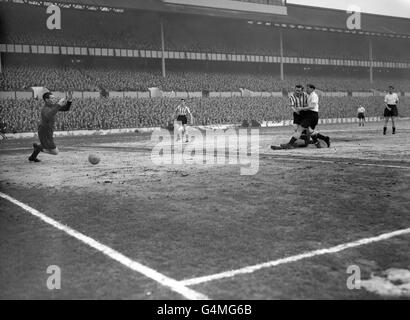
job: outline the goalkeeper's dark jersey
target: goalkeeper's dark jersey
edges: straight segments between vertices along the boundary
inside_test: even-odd
[[[64,105],[57,104],[47,105],[47,104],[42,108],[41,113],[41,117],[40,126],[46,127],[52,129],[54,128],[55,123],[55,119],[57,112],[62,111],[69,111],[71,105],[71,101],[69,101]]]

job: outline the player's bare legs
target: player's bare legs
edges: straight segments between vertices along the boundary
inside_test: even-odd
[[[383,130],[383,134],[386,135],[388,122],[389,122],[389,117],[385,117],[385,120]]]
[[[364,118],[359,118],[359,127],[362,126],[364,126]]]
[[[189,142],[187,130],[187,126],[185,123],[183,126],[182,139],[183,139],[185,135],[186,138],[186,142]]]
[[[395,118],[397,118],[393,116],[391,117],[392,123],[392,134],[395,134],[396,133]]]

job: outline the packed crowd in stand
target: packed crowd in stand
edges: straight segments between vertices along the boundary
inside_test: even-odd
[[[286,76],[285,80],[281,81],[278,75],[272,75],[264,73],[245,73],[182,71],[167,71],[167,77],[163,78],[159,70],[141,70],[130,68],[89,68],[25,65],[15,66],[11,65],[5,67],[0,75],[0,90],[7,91],[13,91],[26,90],[33,86],[45,86],[51,90],[57,90],[98,91],[103,88],[107,91],[146,91],[151,87],[157,87],[164,91],[200,92],[206,90],[220,92],[238,92],[242,88],[258,92],[276,92],[284,90],[289,91],[298,83],[305,84],[309,82],[315,83],[318,89],[325,91],[366,91],[373,89],[382,91],[386,90],[386,86],[393,82],[396,89],[403,92],[410,92],[410,81],[405,79],[395,80],[375,79],[372,85],[367,78],[324,76]]]
[[[410,43],[408,39],[373,36],[369,38],[359,34],[351,34],[287,28],[280,28],[243,20],[178,14],[161,14],[138,11],[126,11],[122,13],[104,12],[92,12],[88,10],[62,9],[62,30],[48,30],[44,21],[44,8],[0,2],[1,21],[0,44],[15,44],[151,50],[161,50],[161,22],[163,26],[165,50],[174,51],[266,55],[280,56],[280,32],[283,36],[283,52],[285,57],[306,57],[369,60],[370,38],[372,42],[372,52],[374,61],[410,61]],[[162,77],[158,59],[132,59],[113,57],[109,58],[71,57],[56,55],[16,54],[12,59],[6,54],[0,74],[0,91],[28,91],[31,86],[45,86],[53,91],[91,91],[98,92],[121,91],[146,91],[151,87],[159,87],[162,91],[189,92],[239,92],[241,88],[257,92],[282,92],[286,95],[297,84],[314,83],[319,91],[383,91],[392,83],[397,91],[410,92],[410,81],[405,70],[374,70],[375,79],[372,85],[368,79],[368,70],[352,67],[345,71],[344,67],[304,66],[285,64],[285,80],[280,80],[278,65],[249,63],[211,62],[182,60],[178,61],[167,60],[167,77]],[[58,116],[57,130],[99,129],[165,126],[169,123],[177,100],[162,99],[108,98],[89,98],[75,101],[71,111]],[[245,98],[218,98],[188,99],[198,125],[226,123],[241,123],[245,121],[275,121],[291,118],[286,97],[274,98],[251,97]],[[9,132],[24,132],[36,130],[42,102],[37,100],[2,100],[0,107],[0,120],[5,121]],[[357,98],[349,97],[338,98],[321,97],[321,118],[354,117],[360,104],[367,108],[367,115],[380,116],[384,106],[382,97]],[[245,0],[252,2],[272,4],[283,0]],[[400,108],[401,116],[410,116],[408,108]]]
[[[90,78],[86,76],[78,69],[49,66],[18,66],[12,65],[4,68],[0,74],[0,90],[8,91],[17,90],[26,90],[33,86],[45,86],[51,90],[58,90],[61,88],[65,88],[66,90],[70,90],[93,91],[97,89],[96,85],[92,82]]]
[[[105,98],[89,98],[87,99],[75,99],[70,111],[58,115],[56,123],[56,130],[105,129],[147,127],[160,126],[167,127],[173,120],[173,114],[179,99],[167,99]],[[286,97],[275,98],[253,97],[244,98],[238,97],[222,98],[188,99],[187,103],[196,119],[195,125],[200,125],[241,123],[245,121],[277,121],[289,119],[293,116]],[[38,123],[40,110],[43,104],[41,100],[13,100],[3,100],[0,109],[0,117],[7,125],[7,131],[11,133],[22,132],[36,132]],[[367,116],[381,116],[384,108],[383,97],[360,98],[356,97],[322,97],[320,104],[320,118],[337,118],[356,117],[356,111],[359,105],[365,106]],[[410,110],[404,107],[400,109],[400,116],[410,116]],[[402,98],[401,105],[408,105],[410,98]]]

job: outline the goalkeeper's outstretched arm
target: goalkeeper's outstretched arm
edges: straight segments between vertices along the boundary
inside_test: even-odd
[[[65,104],[61,105],[59,109],[59,111],[65,112],[70,110],[70,108],[72,104],[72,92],[68,92],[68,96],[66,101]]]

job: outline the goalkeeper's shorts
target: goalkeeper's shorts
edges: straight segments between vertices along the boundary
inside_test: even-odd
[[[53,135],[53,129],[49,127],[41,125],[39,125],[38,129],[38,133],[39,139],[43,148],[49,150],[56,149],[56,146],[54,142]]]

